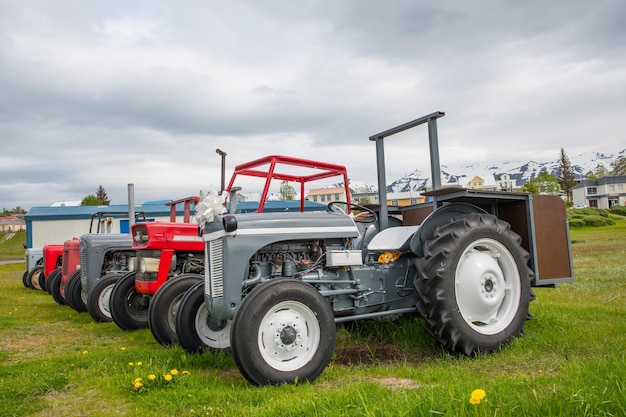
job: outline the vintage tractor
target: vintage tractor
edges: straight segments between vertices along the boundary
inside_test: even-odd
[[[47,288],[57,304],[62,305],[66,305],[67,301],[65,297],[65,284],[73,273],[80,267],[80,263],[78,251],[78,237],[64,242],[62,252],[61,269],[60,274],[53,274],[47,281]]]
[[[39,280],[39,276],[43,271],[43,248],[25,248],[25,259],[26,269],[23,274],[22,279],[23,285],[27,288],[35,289],[35,285],[38,285]]]
[[[184,199],[170,202],[170,222],[140,223],[133,226],[133,247],[136,251],[137,259],[137,270],[124,276],[117,281],[112,277],[96,284],[88,295],[95,298],[97,294],[107,295],[103,288],[113,285],[109,300],[111,316],[116,324],[123,329],[128,330],[149,326],[156,340],[165,346],[180,342],[175,328],[177,307],[181,298],[192,285],[202,281],[204,269],[204,243],[199,235],[197,223],[189,224],[191,203],[197,204],[200,197],[189,197]],[[267,201],[269,188],[257,203],[241,202],[241,211],[246,212],[258,211],[320,210],[325,209],[325,205],[302,201],[291,201],[285,202]],[[186,334],[181,343],[187,350],[196,351],[206,346],[205,331],[196,328]],[[300,167],[307,164],[319,165],[322,163],[274,156],[274,163],[270,165],[271,171],[264,174],[271,180],[278,179],[279,173],[275,171],[276,164],[295,164]],[[245,165],[235,168],[228,191],[232,191],[229,200],[230,211],[240,211],[235,203],[238,188],[235,184],[235,178],[250,176]],[[184,223],[176,223],[176,204],[184,204]],[[258,173],[254,173],[254,177],[259,177]],[[200,291],[201,299],[204,291]]]
[[[64,257],[62,279],[60,283],[61,290],[68,305],[79,312],[87,312],[87,296],[90,285],[109,273],[120,275],[128,272],[128,265],[129,259],[134,257],[134,251],[131,247],[132,241],[130,234],[120,233],[109,233],[110,229],[106,226],[116,218],[128,218],[128,212],[98,212],[91,215],[89,233],[81,235],[79,239],[69,241],[67,271]],[[145,220],[145,212],[135,212],[135,220]],[[79,265],[75,264],[75,259],[79,259]]]
[[[208,327],[222,330],[220,344],[211,348],[230,347],[235,362],[245,378],[256,385],[289,383],[315,380],[329,363],[334,350],[336,323],[414,313],[419,314],[428,333],[449,352],[471,356],[496,351],[523,333],[523,323],[530,318],[529,303],[535,297],[530,285],[550,286],[573,279],[573,268],[565,207],[560,197],[441,187],[437,131],[437,121],[444,113],[437,112],[369,137],[376,143],[380,207],[360,207],[348,202],[331,202],[328,212],[308,213],[219,214],[204,225],[205,257],[204,312],[202,318]],[[432,202],[406,207],[393,214],[386,204],[384,141],[387,137],[422,124],[428,124],[433,190],[427,193]],[[198,320],[198,315],[188,309],[190,289],[178,307],[177,330]]]
[[[39,286],[44,290],[51,294],[51,289],[49,285],[52,280],[56,275],[60,275],[62,272],[61,268],[62,264],[63,246],[62,244],[52,244],[43,246],[44,264],[43,272],[39,278]]]
[[[351,200],[347,172],[345,166],[279,155],[271,155],[236,166],[226,190],[228,194],[228,212],[237,213],[242,217],[251,216],[255,213],[304,213],[326,211],[326,205],[305,200],[305,184],[336,177],[344,183],[344,194],[349,202]],[[186,274],[181,281],[165,285],[154,298],[163,299],[169,308],[168,321],[171,333],[175,331],[177,341],[185,350],[192,353],[199,352],[207,348],[228,348],[230,328],[227,321],[215,321],[206,308],[204,301],[204,276],[197,274]],[[258,202],[237,202],[236,193],[242,188],[237,184],[244,179],[256,178],[261,181],[262,191]],[[290,182],[297,184],[300,197],[298,200],[274,201],[269,199],[270,186],[279,182],[288,184]],[[210,206],[217,207],[221,205],[214,200]]]
[[[120,277],[108,276],[93,285],[88,294],[88,302],[92,316],[100,316],[104,320],[108,313],[109,321],[113,320],[123,330],[132,330],[148,326],[149,322],[148,310],[153,296],[161,286],[171,279],[187,273],[202,273],[204,268],[203,243],[198,234],[198,225],[190,222],[192,205],[197,204],[199,197],[193,196],[166,203],[170,208],[170,222],[143,222],[132,225],[132,247],[136,255],[135,265],[130,272]],[[160,336],[167,325],[165,316],[155,321],[153,331]],[[176,223],[176,206],[183,203],[183,223]],[[97,311],[93,312],[93,307],[97,307]],[[162,343],[166,342],[156,337]]]

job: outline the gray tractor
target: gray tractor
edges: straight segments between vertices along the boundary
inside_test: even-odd
[[[552,196],[483,191],[441,186],[436,120],[445,114],[437,112],[369,137],[376,145],[380,206],[363,207],[351,203],[331,202],[327,212],[299,213],[221,214],[204,226],[205,256],[205,324],[221,336],[222,347],[230,347],[236,364],[245,378],[255,385],[290,383],[315,380],[329,363],[334,350],[336,323],[409,314],[421,315],[426,331],[449,352],[470,356],[493,352],[523,334],[523,324],[530,318],[529,303],[535,298],[531,286],[551,286],[574,279],[567,220],[563,201],[557,196]],[[386,205],[384,142],[387,137],[422,124],[428,125],[433,190],[426,193],[429,203],[392,209]],[[177,320],[196,320],[192,313],[188,313]]]

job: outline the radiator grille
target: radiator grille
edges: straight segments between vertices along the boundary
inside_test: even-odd
[[[205,264],[205,287],[209,292],[210,298],[223,297],[223,238],[208,241],[206,253],[207,257]]]

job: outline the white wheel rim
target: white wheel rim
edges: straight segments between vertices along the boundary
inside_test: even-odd
[[[196,331],[203,344],[214,349],[225,349],[230,347],[230,332],[232,320],[228,320],[225,325],[219,325],[217,320],[214,319],[210,316],[205,304],[203,303],[196,313],[195,326]]]
[[[265,314],[260,323],[258,334],[258,347],[263,358],[268,365],[277,370],[285,372],[299,369],[311,360],[315,354],[320,342],[320,327],[316,315],[308,306],[296,301],[286,301],[278,304]]]
[[[493,239],[484,238],[476,241],[466,248],[460,258],[455,275],[455,294],[460,313],[465,321],[472,329],[484,335],[491,335],[496,334],[507,328],[516,316],[520,304],[521,294],[521,287],[520,274],[514,258],[508,249],[501,243]]]
[[[114,284],[107,286],[101,293],[98,299],[98,307],[100,311],[104,316],[108,318],[112,318],[110,310],[110,298],[114,285]]]

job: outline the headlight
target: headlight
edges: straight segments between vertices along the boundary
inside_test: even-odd
[[[136,272],[137,264],[137,258],[135,257],[130,257],[128,261],[128,271],[131,272]]]
[[[142,258],[140,261],[139,268],[139,272],[144,273],[153,273],[158,272],[160,259],[158,258]]]

